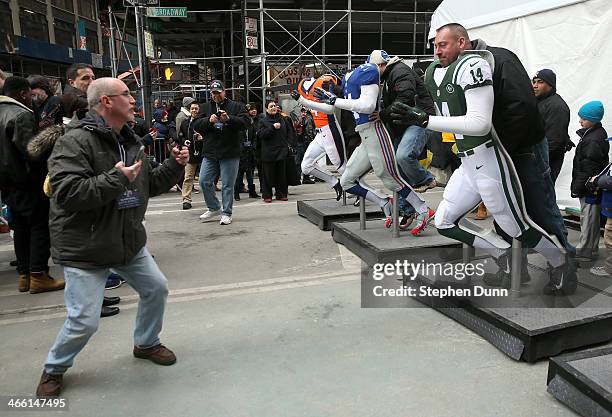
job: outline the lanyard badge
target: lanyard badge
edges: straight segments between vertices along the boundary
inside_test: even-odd
[[[137,189],[132,189],[126,188],[124,192],[117,198],[117,206],[119,210],[129,209],[137,207],[141,205],[141,199],[139,193]],[[124,163],[126,162],[127,154],[123,146],[119,143],[119,151],[121,159]]]

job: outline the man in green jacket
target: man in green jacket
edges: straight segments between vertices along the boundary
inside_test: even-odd
[[[116,78],[102,78],[92,82],[88,90],[88,101],[90,110],[84,119],[71,123],[67,128],[67,133],[58,140],[48,163],[52,193],[50,212],[51,251],[54,262],[63,265],[66,279],[65,299],[68,316],[48,355],[37,391],[37,396],[59,396],[62,386],[62,375],[73,363],[74,359],[97,329],[107,276],[111,268],[122,275],[139,294],[140,298],[134,335],[134,356],[163,365],[172,365],[176,360],[174,353],[162,345],[159,340],[168,290],[167,281],[146,248],[146,232],[142,224],[149,197],[158,195],[170,189],[180,175],[189,157],[187,149],[173,148],[173,158],[167,159],[164,164],[153,170],[145,162],[144,147],[126,123],[133,120],[134,100],[125,84]]]

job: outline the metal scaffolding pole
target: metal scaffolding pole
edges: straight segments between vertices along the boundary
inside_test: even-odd
[[[261,53],[261,80],[262,90],[261,95],[265,106],[266,96],[267,81],[266,66],[265,39],[264,22],[264,17],[263,0],[259,0],[260,8],[260,21],[261,43],[260,47]]]
[[[235,78],[235,70],[234,47],[234,17],[233,13],[229,13],[230,21],[230,45],[231,67],[231,76],[232,88]],[[236,99],[233,95],[233,90],[231,90],[232,92],[232,99]]]
[[[418,12],[419,0],[413,0],[403,7],[404,11],[368,10],[352,10],[352,0],[347,0],[347,8],[343,10],[328,9],[327,0],[321,0],[320,8],[265,8],[265,0],[260,0],[249,8],[246,0],[242,0],[233,10],[217,10],[195,11],[193,13],[216,14],[222,13],[230,17],[229,26],[221,27],[216,32],[225,31],[210,55],[221,56],[188,58],[199,63],[206,62],[209,68],[215,68],[215,77],[223,80],[228,88],[243,81],[241,101],[259,100],[259,90],[264,100],[271,90],[283,89],[280,85],[273,87],[283,75],[285,70],[295,65],[301,69],[305,63],[312,62],[330,72],[337,72],[336,65],[351,68],[353,59],[360,61],[366,56],[359,42],[354,50],[358,52],[355,56],[352,45],[353,23],[355,27],[356,40],[363,34],[375,34],[374,39],[378,38],[378,47],[382,48],[392,39],[408,39],[408,53],[402,58],[429,58],[424,44],[422,54],[417,56],[417,50],[421,50],[421,45],[416,43],[422,29],[426,31],[427,25],[421,28],[421,14],[426,21],[431,12]],[[259,16],[259,23],[257,39],[261,41],[260,51],[249,51],[246,42],[248,34],[245,18]],[[327,54],[327,35],[340,33],[346,31],[347,37],[346,52],[337,54]],[[240,13],[242,18],[242,37],[234,19],[234,13]],[[279,66],[278,74],[272,77],[268,69],[272,66]],[[226,32],[230,33],[229,53],[226,53]],[[261,64],[255,73],[251,74],[249,70],[251,65]],[[241,62],[244,70],[241,76],[236,70]],[[243,41],[242,51],[234,44]],[[227,71],[227,67],[231,62],[231,71]],[[222,53],[218,54],[217,50],[220,45]],[[218,75],[218,71],[223,71],[223,76]],[[410,43],[414,44],[410,52]],[[345,21],[347,29],[343,28]]]
[[[298,55],[298,57],[292,60],[285,68],[286,69],[293,65],[303,55],[307,52],[311,54],[313,58],[320,62],[330,73],[335,74],[335,72],[328,65],[312,52],[312,50],[307,46],[302,44],[305,50],[302,54]],[[285,32],[292,38],[297,42],[300,41],[280,23],[273,17],[269,13],[265,12],[265,14]],[[326,31],[328,32],[332,30],[336,26],[348,15],[348,13],[343,16],[331,27]],[[321,36],[311,44],[311,48],[315,45],[321,40],[323,36]],[[270,82],[274,81],[282,71],[273,78]]]
[[[243,46],[243,63],[244,79],[245,101],[247,104],[250,100],[249,99],[249,81],[248,58],[248,51],[246,43],[247,30],[246,29],[246,10],[247,10],[246,6],[247,0],[243,0],[242,17],[242,26],[243,40],[242,38]]]
[[[347,71],[350,71],[352,67],[352,9],[352,0],[348,0],[348,52],[347,67]]]
[[[204,82],[207,86],[209,85],[208,74],[208,67],[205,59],[204,64]],[[206,56],[206,43],[205,38],[202,38],[202,43],[204,59]],[[205,94],[205,102],[208,103],[209,99],[209,94]]]
[[[326,4],[327,0],[322,0],[322,12],[323,10],[322,17],[322,58],[325,59],[326,55],[326,41],[325,34],[326,30],[325,23],[326,21],[325,16],[325,12]]]
[[[221,60],[222,68],[222,77],[223,85],[227,87],[226,71],[226,67],[225,60]],[[225,31],[221,31],[221,55],[224,56],[225,54],[225,45],[224,43]]]
[[[414,0],[414,14],[413,33],[413,53],[415,56],[416,52],[416,41],[417,21],[417,14],[418,0]]]
[[[379,30],[380,34],[379,41],[379,49],[383,50],[383,14],[381,10],[380,17],[380,22]]]
[[[110,36],[109,43],[111,59],[111,69],[112,77],[116,78],[118,74],[118,63],[116,51],[115,36],[115,30],[113,20],[113,14],[111,5],[109,4],[108,8],[108,12],[110,31]]]

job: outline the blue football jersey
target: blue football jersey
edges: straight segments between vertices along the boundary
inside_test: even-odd
[[[343,80],[342,85],[345,99],[359,99],[361,92],[361,86],[368,85],[380,85],[380,75],[377,66],[374,64],[366,63],[361,65],[354,70],[346,74]],[[359,113],[353,112],[357,126],[369,122],[369,114]]]

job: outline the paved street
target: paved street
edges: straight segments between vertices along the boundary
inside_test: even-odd
[[[99,330],[66,375],[63,396],[69,401],[69,411],[57,415],[84,416],[246,417],[349,416],[432,416],[567,416],[575,415],[546,392],[547,362],[530,365],[513,361],[481,338],[438,312],[425,308],[385,309],[360,309],[360,260],[332,240],[329,232],[323,232],[297,215],[296,200],[333,196],[322,183],[291,188],[290,201],[267,204],[244,196],[235,208],[233,225],[202,224],[197,217],[204,211],[201,194],[195,195],[194,210],[181,211],[179,194],[167,194],[151,200],[146,218],[149,235],[148,247],[169,280],[171,291],[161,340],[179,356],[176,365],[167,368],[134,358],[131,353],[137,297],[127,285],[106,294],[122,296],[121,314],[101,320]],[[16,272],[7,264],[13,257],[10,237],[1,235],[0,246],[0,395],[32,395],[47,353],[65,317],[62,293],[33,295],[16,293]],[[1,416],[25,416],[26,412],[0,412]],[[428,199],[440,199],[441,189],[428,193]],[[61,268],[51,268],[59,277]]]

